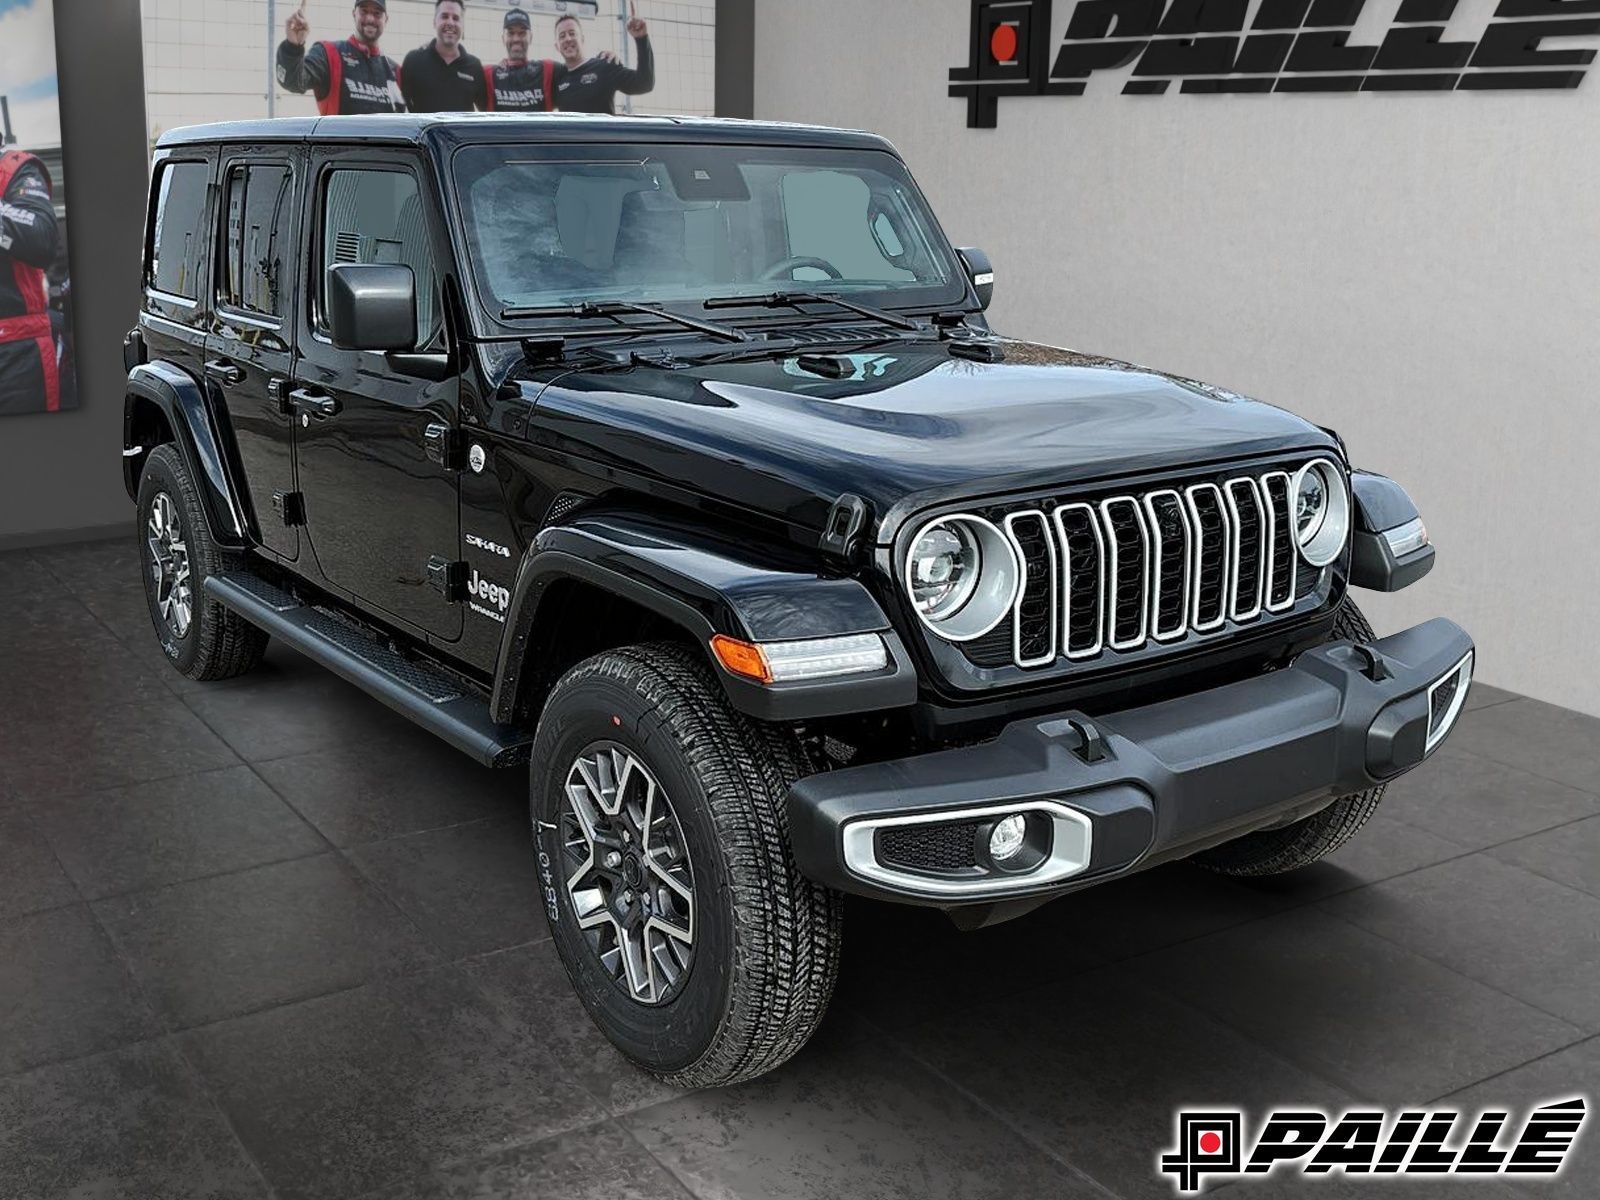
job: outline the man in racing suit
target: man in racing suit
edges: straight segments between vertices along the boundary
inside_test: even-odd
[[[343,42],[319,41],[307,48],[309,27],[302,9],[291,13],[286,23],[286,36],[277,49],[277,78],[284,87],[296,93],[313,92],[322,115],[343,115],[404,111],[397,65],[379,51],[379,42],[387,24],[386,0],[361,0],[354,6],[354,33]]]
[[[503,18],[503,42],[507,56],[502,63],[484,66],[488,110],[497,111],[553,111],[557,65],[550,59],[529,61],[527,55],[531,34],[531,22],[527,13],[519,8],[511,8]]]
[[[49,306],[49,292],[45,271],[56,256],[58,231],[48,170],[36,156],[14,149],[0,154],[0,414],[59,410],[62,402],[61,361]]]

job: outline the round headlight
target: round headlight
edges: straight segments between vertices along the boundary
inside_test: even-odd
[[[1329,460],[1315,460],[1300,469],[1294,477],[1292,503],[1297,542],[1302,556],[1311,566],[1322,567],[1334,561],[1343,550],[1349,532],[1350,502],[1343,475]]]
[[[982,565],[982,557],[976,540],[964,525],[941,524],[928,527],[919,537],[912,549],[909,566],[909,580],[913,601],[920,615],[935,622],[956,613],[969,599],[977,584]]]
[[[916,612],[928,627],[948,641],[966,641],[983,635],[999,623],[1014,604],[1021,579],[1021,567],[1015,548],[994,524],[978,516],[960,514],[936,519],[923,527],[913,539],[905,568],[906,586]]]

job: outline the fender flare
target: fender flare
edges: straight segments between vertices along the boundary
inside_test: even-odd
[[[788,720],[901,707],[915,702],[918,684],[911,660],[879,604],[857,579],[821,576],[814,570],[755,563],[733,542],[641,514],[592,515],[538,532],[519,565],[500,646],[490,707],[494,719],[509,723],[531,665],[527,661],[542,605],[552,584],[569,579],[591,584],[637,604],[683,629],[703,649],[718,632],[754,643],[878,632],[889,648],[890,667],[879,673],[766,686],[731,674],[707,652],[707,657],[734,706],[761,720]]]
[[[203,388],[186,372],[170,363],[152,362],[134,366],[127,376],[124,421],[124,450],[133,449],[133,418],[135,398],[153,403],[164,414],[179,451],[197,485],[212,538],[217,544],[233,548],[245,545],[250,524],[231,481],[221,433],[217,427]],[[137,495],[137,459],[124,456],[125,484],[131,498]]]
[[[1428,543],[1398,558],[1383,533],[1419,519],[1418,509],[1402,486],[1389,478],[1359,469],[1350,475],[1353,506],[1352,550],[1350,584],[1355,587],[1385,592],[1397,591],[1424,577],[1435,566],[1435,548]]]

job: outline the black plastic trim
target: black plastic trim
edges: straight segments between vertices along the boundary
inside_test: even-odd
[[[1401,558],[1395,556],[1384,535],[1357,531],[1352,537],[1352,551],[1351,586],[1381,592],[1394,592],[1415,583],[1430,572],[1435,562],[1435,548],[1429,544]]]
[[[1430,544],[1401,558],[1396,557],[1382,534],[1419,518],[1415,504],[1402,486],[1389,478],[1366,471],[1356,471],[1351,473],[1351,486],[1354,503],[1350,586],[1381,592],[1397,591],[1419,580],[1429,573],[1435,563],[1435,550]]]
[[[213,422],[201,385],[183,370],[169,363],[157,361],[136,365],[128,374],[125,397],[124,448],[132,448],[132,425],[135,397],[153,403],[161,410],[174,433],[178,449],[198,487],[213,541],[233,549],[245,545],[247,527],[242,506],[238,502],[229,475],[221,437]],[[131,498],[138,494],[135,460],[124,458],[125,485]]]
[[[550,585],[562,579],[580,579],[626,598],[683,628],[703,648],[717,632],[751,642],[794,640],[873,632],[883,635],[890,651],[891,668],[881,673],[765,686],[733,675],[710,659],[733,705],[763,720],[791,720],[908,706],[916,701],[917,680],[909,655],[876,601],[860,582],[847,576],[826,576],[776,563],[758,564],[736,556],[734,544],[645,515],[609,514],[582,517],[569,524],[541,529],[524,557],[514,586],[497,663],[491,710],[499,721],[512,719],[541,602]]]
[[[1369,472],[1356,470],[1351,472],[1350,481],[1354,504],[1353,527],[1356,532],[1378,533],[1404,524],[1420,516],[1416,506],[1402,486],[1389,478]]]
[[[1423,760],[1427,715],[1427,689],[1472,650],[1471,637],[1449,620],[1436,619],[1372,644],[1389,676],[1373,680],[1367,659],[1347,640],[1308,649],[1285,669],[1207,691],[1093,718],[1109,752],[1096,762],[1084,760],[1083,714],[1070,712],[1010,724],[993,742],[814,775],[793,785],[787,801],[791,838],[801,870],[827,886],[874,897],[937,906],[992,902],[995,896],[935,897],[864,880],[849,871],[842,856],[842,829],[850,820],[1043,799],[1058,800],[1092,819],[1091,862],[1083,874],[1042,889],[1007,891],[1006,901],[1032,894],[1057,894],[1188,854],[1259,828],[1309,815],[1336,799],[1394,777]]]

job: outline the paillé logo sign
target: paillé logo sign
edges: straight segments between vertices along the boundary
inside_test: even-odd
[[[1159,1169],[1170,1177],[1178,1195],[1204,1190],[1207,1182],[1337,1174],[1364,1179],[1387,1174],[1469,1180],[1490,1175],[1535,1179],[1560,1177],[1588,1116],[1589,1101],[1583,1095],[1534,1107],[1521,1121],[1512,1122],[1510,1108],[1482,1110],[1475,1117],[1453,1108],[1402,1110],[1349,1110],[1336,1117],[1315,1108],[1272,1111],[1248,1140],[1242,1113],[1236,1110],[1180,1110],[1176,1116],[1175,1145],[1159,1157]],[[1245,1185],[1237,1194],[1248,1200],[1249,1188]]]
[[[950,71],[950,95],[967,99],[969,128],[994,128],[1001,96],[1082,95],[1093,73],[1134,67],[1123,94],[1165,94],[1176,78],[1187,93],[1376,92],[1577,88],[1597,50],[1560,44],[1559,39],[1600,36],[1600,0],[1498,0],[1493,16],[1478,41],[1445,40],[1446,28],[1460,0],[1401,0],[1394,22],[1377,44],[1353,45],[1349,41],[1367,0],[1261,0],[1250,21],[1251,0],[1076,0],[1061,46],[1051,58],[1052,0],[972,0],[970,65]]]

